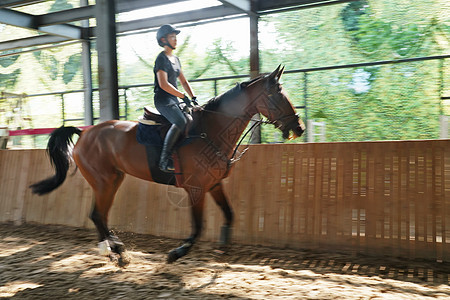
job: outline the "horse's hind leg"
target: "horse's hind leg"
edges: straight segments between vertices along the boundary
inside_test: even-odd
[[[223,188],[220,182],[210,190],[210,192],[214,199],[217,205],[221,208],[225,218],[225,223],[221,229],[221,233],[220,242],[221,246],[226,246],[230,243],[231,233],[231,227],[233,220],[233,213],[227,198],[224,193]]]

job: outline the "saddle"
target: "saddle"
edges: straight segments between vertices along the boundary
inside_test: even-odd
[[[144,112],[143,116],[139,117],[138,120],[141,123],[147,125],[161,125],[165,128],[167,125],[167,130],[163,130],[164,134],[162,135],[165,135],[166,131],[167,131],[171,124],[169,120],[168,120],[155,109],[151,107],[147,106],[144,106]],[[191,114],[184,112],[183,112],[187,120],[187,125],[185,129],[184,136],[187,137],[193,123],[193,119]]]
[[[160,125],[169,123],[169,121],[155,109],[151,107],[145,106],[144,107],[144,112],[143,117],[139,118],[139,122],[148,125]]]
[[[144,107],[144,114],[138,118],[139,123],[136,136],[138,143],[145,145],[148,166],[154,182],[171,185],[179,186],[182,181],[178,159],[176,151],[174,151],[173,156],[176,172],[174,174],[161,171],[158,166],[164,139],[165,136],[171,125],[169,121],[155,109],[148,107]],[[177,147],[185,140],[186,134],[180,137]]]

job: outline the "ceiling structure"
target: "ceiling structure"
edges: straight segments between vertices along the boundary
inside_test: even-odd
[[[250,21],[250,73],[252,77],[259,74],[258,23],[259,16],[273,13],[350,2],[355,0],[205,0],[206,7],[198,9],[192,9],[188,0],[96,0],[94,5],[88,3],[93,2],[88,0],[79,0],[80,5],[73,8],[41,14],[32,13],[34,4],[45,2],[55,2],[50,0],[0,0],[0,23],[27,29],[35,33],[27,37],[19,38],[12,36],[8,39],[0,41],[0,57],[51,47],[63,46],[69,43],[82,43],[82,61],[84,84],[85,118],[85,125],[93,124],[92,94],[91,41],[95,38],[98,58],[98,87],[100,102],[100,121],[104,121],[119,118],[119,113],[116,42],[117,35],[134,33],[144,30],[154,30],[164,24],[174,24],[180,27],[241,17],[248,17]],[[180,12],[127,21],[117,21],[118,14],[145,9],[154,9],[156,13],[161,5],[178,5],[182,8]]]
[[[2,0],[0,4],[0,23],[33,30],[36,32],[36,36],[18,39],[12,39],[0,41],[0,51],[12,50],[45,45],[62,43],[68,41],[93,39],[97,36],[96,27],[84,27],[71,24],[76,21],[92,19],[96,17],[95,5],[87,5],[65,10],[43,14],[34,14],[21,12],[17,9],[41,2],[49,2],[44,0]],[[162,24],[168,23],[175,24],[186,24],[198,22],[215,21],[232,17],[256,16],[289,10],[348,2],[355,0],[224,0],[220,0],[219,5],[168,15],[116,23],[116,33],[118,34],[158,27]],[[116,13],[129,12],[135,10],[177,3],[181,5],[186,5],[186,0],[115,0]]]

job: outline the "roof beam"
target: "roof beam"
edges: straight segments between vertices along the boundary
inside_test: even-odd
[[[65,23],[87,19],[95,17],[95,5],[89,5],[91,6],[86,6],[55,12],[39,15],[36,16],[39,21],[39,24],[44,25],[51,25]]]
[[[251,7],[250,0],[218,0],[221,2],[226,6],[231,6],[240,10],[247,13],[247,12],[251,11]]]
[[[64,42],[70,40],[61,36],[47,35],[40,35],[31,37],[12,40],[4,42],[0,42],[0,51],[4,51],[24,48],[44,45]]]
[[[8,9],[0,9],[0,22],[9,25],[25,28],[36,29],[37,25],[36,18],[32,15],[12,10]]]
[[[0,3],[0,8],[12,7],[16,7],[20,6],[33,4],[46,1],[47,0],[2,0]]]
[[[132,11],[134,10],[146,8],[175,3],[185,1],[187,0],[152,0],[153,1],[145,0],[116,0],[116,12],[118,13]]]
[[[256,9],[258,13],[268,13],[272,12],[285,11],[293,9],[310,8],[320,6],[335,4],[357,1],[358,0],[280,0],[276,1],[268,0],[258,0]]]
[[[72,39],[82,39],[83,36],[81,28],[73,25],[64,24],[45,26],[40,25],[38,22],[38,17],[33,15],[9,9],[4,8],[0,10],[0,23],[2,23],[14,26],[30,29],[37,30],[41,32],[57,35]]]
[[[162,24],[173,23],[171,24],[176,24],[192,22],[202,20],[218,18],[234,15],[242,14],[241,11],[231,7],[219,6],[211,7],[198,10],[179,13],[143,19],[132,21],[127,22],[117,23],[117,32],[120,33],[131,31],[146,29],[159,26]]]
[[[78,39],[76,40],[84,39],[85,37],[83,33],[83,29],[77,26],[72,25],[68,24],[57,24],[59,25],[39,26],[37,28],[38,31],[54,35],[65,37],[69,39]]]
[[[56,24],[67,23],[84,19],[95,18],[95,5],[86,6],[65,10],[44,14],[38,16],[39,24],[46,25],[52,25]],[[153,0],[150,5],[149,0],[116,0],[117,3],[116,8],[116,13],[120,13],[127,12],[139,9],[168,4],[168,0]],[[170,3],[182,2],[186,0],[171,0]]]

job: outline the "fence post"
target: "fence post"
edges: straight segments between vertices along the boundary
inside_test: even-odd
[[[6,149],[9,137],[9,132],[8,127],[6,127],[0,126],[0,149]]]
[[[449,116],[441,115],[440,118],[440,139],[446,139],[448,138],[449,124],[449,120],[450,122]]]
[[[308,73],[306,72],[304,72],[304,102],[305,116],[304,121],[307,125],[308,123],[307,101],[308,97],[308,86],[307,82],[308,78]],[[309,133],[308,135],[309,130],[308,130],[304,133],[306,134],[305,139],[307,142],[309,139]],[[307,126],[308,128],[308,125]]]
[[[315,119],[310,119],[308,120],[307,121],[307,142],[315,142],[315,137],[318,136],[319,138],[319,142],[325,142],[325,135],[326,133],[325,129],[326,123],[324,122],[317,122],[313,120]],[[316,127],[319,127],[320,131],[319,133],[316,133]]]
[[[61,108],[62,120],[64,126],[66,121],[65,114],[65,105],[64,94],[62,93],[60,94],[61,104]]]

